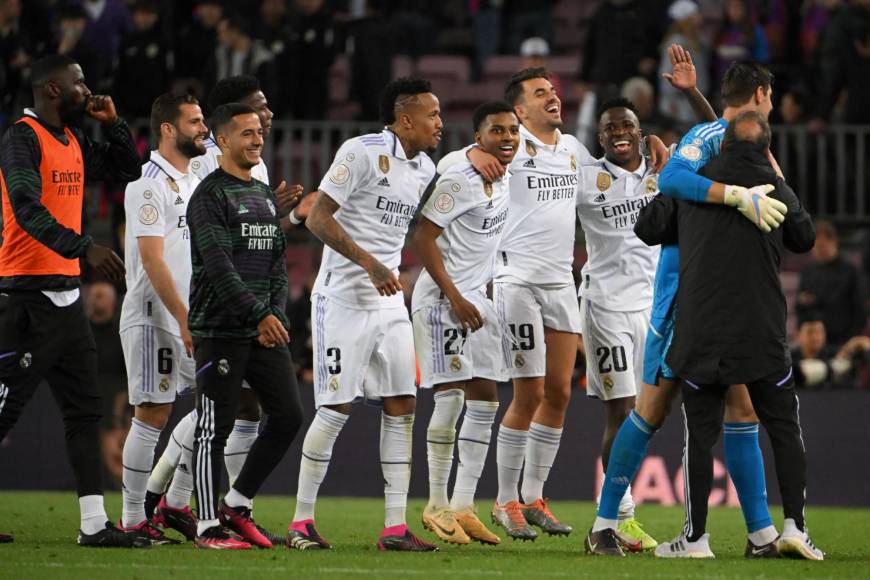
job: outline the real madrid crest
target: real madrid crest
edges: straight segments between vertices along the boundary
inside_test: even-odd
[[[383,173],[389,173],[390,167],[389,158],[385,155],[380,155],[378,160],[379,168]]]
[[[657,182],[657,176],[652,176],[646,179],[646,190],[647,194],[653,194],[657,191],[658,187]]]
[[[339,385],[337,377],[333,376],[330,380],[328,384],[328,388],[331,392],[335,392],[339,389]]]
[[[612,178],[610,174],[606,172],[600,172],[597,177],[596,184],[599,191],[603,192],[609,189],[612,183]]]
[[[605,375],[602,380],[603,385],[605,389],[610,390],[612,389],[614,385],[614,381],[610,375]]]
[[[160,392],[164,393],[168,391],[169,389],[169,378],[167,377],[163,377],[160,382],[158,386]]]
[[[488,197],[492,197],[493,193],[493,188],[492,184],[488,182],[484,182],[484,192],[487,196]]]
[[[171,176],[166,178],[166,180],[169,186],[175,193],[179,193],[180,190],[178,185],[174,179]]]
[[[577,162],[576,157],[572,154],[570,157],[570,164],[571,170],[576,172],[577,170]]]
[[[461,362],[458,356],[454,356],[450,363],[450,367],[453,372],[458,372],[461,370],[462,366]]]
[[[524,357],[522,353],[517,353],[515,356],[514,365],[516,368],[520,368],[524,367],[525,363]]]
[[[220,375],[225,376],[229,373],[230,369],[229,362],[225,359],[220,359],[217,366],[217,370]]]
[[[532,157],[536,156],[537,153],[535,145],[531,141],[527,140],[526,139],[526,144],[525,146],[527,154]]]

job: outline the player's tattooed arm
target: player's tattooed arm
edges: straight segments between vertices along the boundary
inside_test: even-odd
[[[448,300],[453,310],[463,327],[475,331],[482,327],[483,319],[476,307],[462,296],[450,277],[444,265],[443,258],[436,242],[438,237],[442,234],[443,229],[425,217],[422,217],[414,232],[414,246],[425,268]]]
[[[718,118],[713,108],[696,86],[696,70],[691,58],[690,53],[678,44],[674,44],[667,48],[672,68],[672,72],[661,75],[674,87],[684,93],[690,104],[699,122],[712,122],[717,120]]]
[[[316,199],[306,222],[307,228],[325,244],[361,267],[366,271],[373,285],[382,296],[393,295],[402,291],[402,287],[398,279],[393,272],[357,244],[347,233],[334,217],[335,212],[340,208],[339,204],[323,191],[318,191]]]

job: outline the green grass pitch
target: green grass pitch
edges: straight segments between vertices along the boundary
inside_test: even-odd
[[[716,561],[657,560],[650,554],[630,555],[624,559],[594,558],[583,555],[582,538],[594,515],[594,505],[580,502],[553,502],[552,507],[562,519],[573,524],[576,531],[568,538],[539,537],[535,542],[520,543],[506,540],[499,546],[449,546],[439,543],[439,553],[412,554],[379,552],[374,544],[382,523],[382,499],[322,498],[318,505],[318,529],[336,546],[331,552],[299,552],[281,548],[230,553],[198,551],[190,544],[146,550],[107,550],[78,548],[74,543],[78,520],[77,500],[72,492],[0,492],[0,531],[15,533],[15,543],[0,545],[0,578],[164,579],[169,578],[306,578],[313,577],[370,579],[391,578],[526,578],[641,578],[645,579],[698,578],[710,579],[745,578],[792,580],[807,578],[870,578],[870,509],[813,508],[807,511],[814,542],[829,554],[825,562],[787,561],[748,561],[743,558],[745,539],[740,510],[731,508],[711,508],[708,530]],[[640,506],[639,515],[647,530],[660,541],[676,535],[682,523],[681,507]],[[293,497],[258,497],[255,510],[258,522],[277,532],[286,528],[293,511]],[[408,508],[411,528],[429,541],[434,537],[423,531],[419,522],[424,502],[415,498]],[[120,514],[120,495],[107,495],[107,507],[114,518]],[[487,524],[490,500],[477,502]],[[781,515],[775,518],[777,526],[781,526]]]

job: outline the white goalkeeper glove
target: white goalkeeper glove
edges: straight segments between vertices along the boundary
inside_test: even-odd
[[[731,185],[725,185],[724,203],[729,206],[734,207],[757,227],[767,234],[781,225],[785,218],[787,211],[786,205],[777,200],[766,195],[775,189],[774,185],[767,184],[748,188]]]

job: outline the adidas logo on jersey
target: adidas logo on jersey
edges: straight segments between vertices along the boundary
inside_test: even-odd
[[[178,195],[174,203],[174,205],[182,205],[184,204],[184,200],[182,199],[180,195]]]
[[[530,159],[524,163],[523,166],[523,167],[528,168],[536,168],[536,166],[533,159]]]
[[[605,201],[606,199],[604,194],[602,193],[601,193],[593,199],[593,202],[597,203],[601,203]]]
[[[390,187],[390,184],[386,176],[380,180],[377,185],[379,186],[386,187]]]
[[[238,213],[239,215],[248,213],[249,211],[242,202],[239,204]]]
[[[493,202],[491,201],[490,200],[486,207],[486,209],[492,209],[493,207]]]

